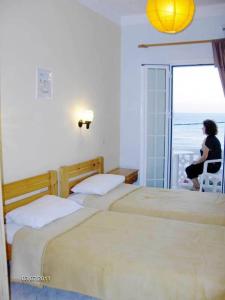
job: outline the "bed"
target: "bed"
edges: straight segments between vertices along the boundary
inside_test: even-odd
[[[3,184],[2,188],[3,192],[3,210],[5,215],[14,209],[27,204],[37,199],[49,194],[52,195],[58,195],[58,186],[57,171],[49,171],[49,172],[17,181],[11,183]],[[7,240],[6,248],[7,252],[7,259],[10,260],[11,258],[11,246],[15,233],[22,227],[15,224],[6,224],[5,227],[7,235],[6,234]]]
[[[223,194],[215,193],[206,193],[194,192],[183,190],[170,190],[166,189],[148,188],[126,184],[122,184],[103,196],[93,195],[87,195],[82,198],[82,205],[103,210],[107,210],[126,213],[139,214],[148,216],[166,218],[206,224],[212,224],[225,226],[225,197]],[[104,160],[101,156],[95,159],[81,163],[62,167],[60,169],[61,197],[69,198],[75,201],[79,201],[80,196],[70,192],[72,188],[90,176],[104,172]]]
[[[14,235],[12,245],[11,276],[11,282],[25,283],[40,287],[46,286],[69,291],[73,291],[105,300],[168,299],[197,300],[225,300],[225,226],[205,225],[179,221],[108,211],[100,211],[94,208],[80,207],[80,209],[37,229],[28,226],[20,228]],[[15,212],[18,206],[23,207],[28,206],[16,201],[13,207],[6,208],[10,213]],[[34,181],[26,179],[25,193],[35,190],[28,185]],[[36,194],[35,198],[29,199],[29,205],[40,200]],[[65,203],[74,202],[60,198]],[[53,191],[56,192],[56,181]],[[19,195],[22,196],[22,185]]]

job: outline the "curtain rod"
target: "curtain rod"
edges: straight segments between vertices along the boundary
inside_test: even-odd
[[[180,45],[195,44],[199,44],[210,43],[215,40],[197,40],[193,41],[189,41],[173,42],[164,43],[148,44],[142,44],[138,45],[138,48],[147,48],[151,47],[166,46]]]

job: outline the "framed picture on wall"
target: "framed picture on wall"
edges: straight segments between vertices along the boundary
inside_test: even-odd
[[[36,93],[36,98],[39,99],[52,99],[53,95],[53,86],[52,75],[52,71],[38,67],[37,70],[37,74]]]

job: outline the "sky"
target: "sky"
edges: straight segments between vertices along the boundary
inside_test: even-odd
[[[173,75],[173,108],[175,113],[183,112],[190,113],[225,113],[225,100],[218,71],[214,66],[195,66],[193,67],[175,67]]]

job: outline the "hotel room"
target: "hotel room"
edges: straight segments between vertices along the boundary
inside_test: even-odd
[[[225,0],[122,0],[0,0],[0,62],[1,138],[1,172],[2,176],[0,215],[0,300],[46,299],[75,300],[101,299],[108,300],[176,300],[225,300],[225,209],[223,155],[223,140],[218,157],[209,157],[211,150],[207,136],[202,156],[206,153],[212,164],[219,164],[220,170],[210,175],[202,160],[202,173],[199,191],[189,191],[199,189],[194,178],[193,188],[182,179],[181,169],[189,163],[190,151],[178,155],[173,150],[175,87],[173,81],[174,67],[211,67],[215,69],[224,106],[221,110],[225,118],[225,28]],[[211,89],[209,93],[212,98],[214,85],[204,84]],[[224,119],[219,119],[218,125],[224,126]]]

